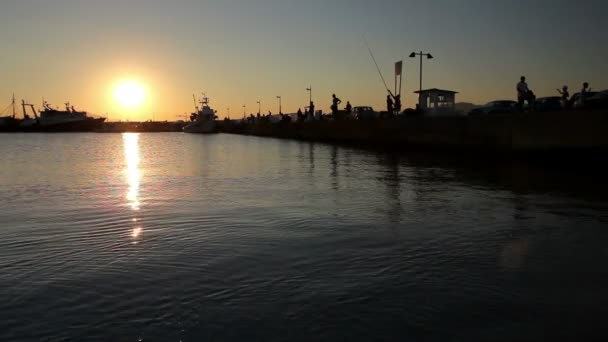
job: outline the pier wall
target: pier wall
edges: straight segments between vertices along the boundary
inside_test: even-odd
[[[223,123],[219,129],[226,133],[243,134],[281,138],[368,145],[380,145],[406,148],[411,147],[424,147],[513,151],[575,149],[585,148],[608,149],[608,111],[561,111],[559,112],[506,114],[502,115],[438,117],[412,117],[367,121],[350,120],[346,121],[319,121],[300,123]]]

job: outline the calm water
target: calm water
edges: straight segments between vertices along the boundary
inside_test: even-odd
[[[366,150],[320,144],[228,135],[201,136],[173,134],[65,134],[0,135],[0,341],[61,341],[65,340],[146,341],[430,341],[582,339],[602,338],[608,313],[608,200],[603,174],[582,166],[574,170],[513,163],[489,166],[470,160],[458,163],[457,158],[389,155]]]

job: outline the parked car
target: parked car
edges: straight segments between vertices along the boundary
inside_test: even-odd
[[[552,111],[561,110],[563,107],[561,99],[561,97],[557,96],[552,96],[548,97],[544,97],[536,99],[534,103],[534,110],[537,111],[543,112],[544,111]]]
[[[508,113],[512,113],[517,111],[517,102],[508,100],[499,100],[497,101],[492,101],[482,106],[472,109],[469,113],[469,115],[480,115],[491,114]]]
[[[354,107],[353,108],[353,115],[359,120],[371,120],[376,119],[379,117],[379,113],[375,112],[372,107],[366,106],[356,106]]]
[[[583,106],[583,104],[581,100],[581,95],[580,93],[577,93],[573,94],[569,101],[569,108],[579,108]],[[596,92],[587,92],[585,96],[585,101],[591,97],[592,97],[598,93]]]
[[[604,91],[597,92],[596,94],[587,98],[585,102],[585,108],[602,109],[607,109],[608,107],[608,90],[604,90]]]

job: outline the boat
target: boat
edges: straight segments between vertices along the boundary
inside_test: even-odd
[[[33,106],[30,105],[36,118],[36,124],[34,125],[37,130],[45,132],[86,132],[95,130],[101,128],[106,118],[95,118],[88,116],[87,111],[79,111],[75,109],[75,107],[68,102],[65,103],[65,110],[53,109],[48,102],[43,101],[43,110],[41,111],[39,116],[37,116]],[[25,115],[25,103],[23,103],[24,113]]]
[[[0,113],[0,132],[5,131],[10,131],[14,129],[14,128],[18,126],[20,120],[16,118],[15,103],[14,94],[12,98],[11,104],[4,109]],[[9,114],[11,115],[6,115]]]
[[[21,102],[23,113],[23,118],[16,118],[15,113],[15,102],[13,96],[12,105],[12,116],[0,117],[0,131],[7,132],[92,132],[100,129],[105,121],[105,118],[95,118],[88,115],[87,112],[77,110],[67,102],[65,110],[53,109],[50,104],[43,100],[43,111],[37,112],[33,104],[27,103],[24,99]],[[28,114],[29,109],[33,117]]]
[[[204,93],[201,100],[197,101],[195,96],[193,95],[195,107],[195,112],[190,115],[190,123],[183,127],[183,131],[186,133],[193,133],[208,134],[217,132],[217,120],[216,111],[212,109],[209,105],[209,99]],[[199,108],[199,104],[201,105]]]

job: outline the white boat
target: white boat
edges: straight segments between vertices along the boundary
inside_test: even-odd
[[[212,109],[209,105],[209,98],[203,94],[203,98],[197,102],[195,97],[195,112],[191,114],[190,118],[191,122],[182,129],[186,133],[199,133],[204,134],[215,133],[217,126],[216,115],[216,111]],[[200,108],[198,104],[201,104]]]

